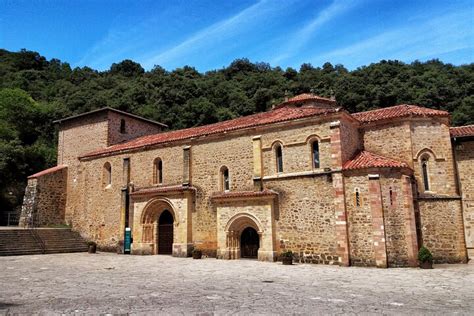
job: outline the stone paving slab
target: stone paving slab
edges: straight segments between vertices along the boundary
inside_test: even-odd
[[[75,253],[65,254],[0,257],[0,314],[163,314],[236,315],[259,314],[357,314],[368,315],[431,314],[436,315],[449,314],[474,315],[474,264],[461,265],[437,265],[432,271],[408,268],[390,269],[343,267],[305,264],[285,267],[279,263],[260,262],[249,260],[235,260],[231,261],[211,259],[196,260],[161,256],[131,256],[102,253],[97,254]]]

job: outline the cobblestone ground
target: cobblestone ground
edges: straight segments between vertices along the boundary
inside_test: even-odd
[[[279,263],[270,263],[245,260],[230,261],[211,259],[196,260],[161,256],[128,256],[103,253],[92,255],[84,253],[66,254],[0,257],[0,314],[29,314],[33,313],[48,314],[70,313],[89,314],[123,314],[127,313],[140,314],[314,314],[474,314],[474,264],[462,265],[437,265],[434,270],[406,269],[350,268],[309,264],[289,266],[283,266]]]

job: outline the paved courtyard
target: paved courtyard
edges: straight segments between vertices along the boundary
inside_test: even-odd
[[[212,259],[195,260],[160,256],[128,256],[105,253],[94,254],[63,254],[5,257],[0,257],[0,314],[19,313],[68,313],[91,314],[105,313],[116,314],[232,314],[391,314],[474,314],[474,264],[462,265],[437,265],[434,270],[406,269],[347,268],[307,264],[284,266],[280,264],[245,260],[228,261]]]

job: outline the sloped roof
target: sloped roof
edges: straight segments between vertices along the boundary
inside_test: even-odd
[[[380,109],[362,112],[352,114],[352,116],[362,123],[368,123],[386,119],[406,117],[413,116],[419,117],[440,116],[449,116],[449,112],[445,111],[438,110],[421,107],[413,105],[401,104],[403,105],[399,105]]]
[[[211,197],[211,199],[215,200],[219,200],[230,199],[258,197],[276,196],[279,194],[278,193],[272,190],[266,189],[262,191],[238,191],[220,192],[214,193]]]
[[[474,125],[468,125],[464,126],[456,127],[451,127],[450,130],[451,137],[465,137],[474,136]]]
[[[289,100],[285,102],[282,104],[287,104],[305,102],[315,101],[317,102],[329,104],[336,104],[336,101],[332,99],[319,96],[309,93],[303,93],[288,99]]]
[[[57,165],[59,166],[52,167],[39,172],[32,175],[28,176],[28,179],[38,178],[39,177],[61,170],[68,167],[66,166],[68,165]]]
[[[103,108],[102,108],[83,113],[76,115],[53,121],[53,123],[61,123],[92,115],[94,115],[98,113],[110,111],[115,113],[134,118],[135,119],[143,121],[151,124],[156,125],[163,127],[168,127],[166,124],[158,122],[148,119],[129,113],[116,109],[109,107],[105,107]]]
[[[175,141],[188,139],[196,137],[205,136],[237,130],[247,128],[260,126],[269,124],[322,115],[338,112],[340,108],[297,107],[291,106],[285,106],[269,111],[255,114],[213,124],[173,131],[146,136],[135,139],[125,143],[118,144],[86,154],[79,158],[85,158],[103,155],[111,153],[136,149],[159,144],[167,143]]]
[[[370,168],[410,168],[407,164],[390,158],[379,155],[366,151],[361,151],[352,159],[346,162],[343,167],[343,170],[354,170]]]

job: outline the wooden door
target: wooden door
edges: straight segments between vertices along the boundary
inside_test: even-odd
[[[169,211],[165,210],[161,215],[159,219],[158,226],[158,254],[172,254],[173,236],[173,217]]]

